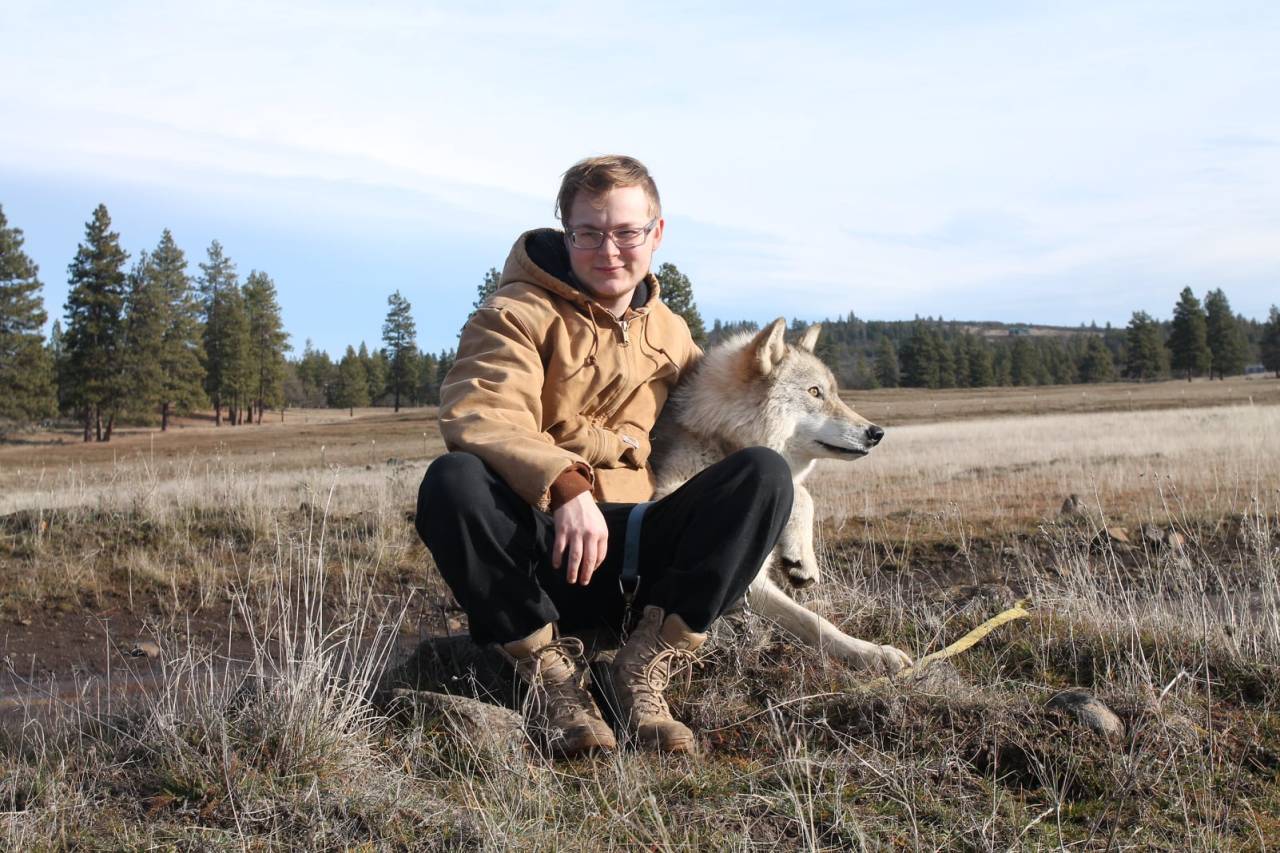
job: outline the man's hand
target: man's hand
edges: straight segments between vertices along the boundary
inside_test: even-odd
[[[555,536],[552,555],[552,564],[557,568],[563,567],[569,584],[579,583],[586,587],[594,573],[604,560],[607,552],[608,531],[603,515],[589,491],[580,494],[554,511]]]

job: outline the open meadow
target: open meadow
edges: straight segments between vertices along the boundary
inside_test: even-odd
[[[850,393],[849,403],[888,430],[882,446],[860,463],[823,462],[809,483],[818,505],[821,583],[795,595],[851,634],[896,645],[920,659],[1023,600],[1030,614],[1000,627],[970,649],[899,680],[874,679],[823,658],[749,612],[720,622],[690,681],[674,689],[675,712],[701,734],[697,757],[670,759],[624,749],[611,756],[556,763],[527,745],[503,710],[414,701],[413,689],[506,699],[486,656],[441,660],[440,649],[462,649],[465,626],[411,525],[416,488],[429,461],[443,451],[432,410],[290,411],[257,427],[216,428],[194,419],[165,434],[126,428],[109,444],[79,444],[73,430],[16,436],[0,446],[0,847],[7,849],[928,849],[1275,849],[1280,835],[1280,379],[973,390]],[[1086,691],[1107,714],[1073,710],[1070,691]]]

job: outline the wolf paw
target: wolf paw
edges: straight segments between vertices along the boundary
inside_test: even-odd
[[[880,667],[888,674],[892,675],[913,664],[912,658],[900,649],[887,645],[880,645],[879,649],[880,653]]]

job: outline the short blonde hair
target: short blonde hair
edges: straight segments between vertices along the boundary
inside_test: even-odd
[[[651,204],[653,215],[661,216],[661,202],[655,182],[647,169],[640,161],[626,155],[605,155],[583,159],[576,163],[564,173],[556,204],[556,215],[563,223],[572,209],[572,205],[580,192],[600,197],[614,188],[638,186],[643,188]]]

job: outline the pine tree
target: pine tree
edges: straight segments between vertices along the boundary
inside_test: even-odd
[[[394,411],[399,412],[402,394],[407,396],[416,383],[415,370],[417,366],[416,326],[412,317],[410,303],[396,290],[388,299],[389,308],[382,330],[382,336],[388,361],[388,389],[394,394]],[[491,269],[490,273],[497,273]]]
[[[969,347],[968,361],[969,365],[968,387],[977,388],[992,386],[995,382],[994,365],[994,353],[990,345],[979,337],[970,335],[967,342]]]
[[[311,340],[306,339],[303,353],[296,366],[302,394],[299,405],[322,407],[332,405],[332,399],[337,380],[337,369],[326,352],[315,349]]]
[[[29,422],[55,414],[54,363],[50,351],[45,348],[42,329],[47,317],[40,292],[42,285],[38,278],[38,268],[23,251],[23,231],[10,227],[0,206],[0,421]]]
[[[1220,288],[1207,293],[1204,302],[1206,314],[1207,341],[1211,354],[1211,377],[1216,372],[1219,379],[1224,379],[1226,375],[1242,373],[1246,359],[1246,347],[1240,325],[1232,311],[1225,293]]]
[[[234,263],[224,253],[220,243],[214,239],[207,252],[207,261],[200,263],[199,289],[204,311],[204,347],[206,355],[206,369],[205,388],[215,409],[215,425],[221,426],[223,405],[228,408],[231,424],[236,424],[239,418],[238,403],[245,377],[248,358],[248,326]]]
[[[484,275],[482,282],[477,287],[477,297],[472,306],[472,313],[484,305],[493,294],[497,292],[499,285],[501,276],[499,272],[496,268],[491,267]]]
[[[122,408],[131,415],[148,415],[161,405],[164,388],[164,376],[162,365],[164,335],[168,322],[166,296],[151,270],[152,263],[149,255],[142,251],[128,277],[128,291],[125,298],[124,348],[125,393]]]
[[[1019,337],[1014,341],[1010,354],[1010,371],[1012,384],[1019,386],[1028,386],[1040,384],[1041,363],[1039,353],[1031,342],[1026,337]]]
[[[1280,378],[1280,309],[1276,305],[1272,305],[1266,322],[1263,327],[1260,343],[1260,359],[1265,369],[1272,371],[1276,374],[1276,378]]]
[[[56,391],[56,411],[60,414],[64,414],[72,410],[68,394],[69,384],[66,378],[66,357],[63,334],[60,320],[55,319],[52,325],[48,345],[48,350],[50,358],[53,378]]]
[[[880,340],[877,350],[875,362],[875,376],[880,386],[886,388],[897,388],[899,383],[899,372],[898,355],[893,343],[889,336],[884,336]]]
[[[178,247],[169,230],[165,229],[150,259],[148,273],[163,296],[166,312],[166,319],[159,359],[162,381],[160,396],[161,431],[166,431],[172,414],[187,414],[209,404],[204,389],[205,373],[199,304],[193,284],[187,273],[187,263],[184,252]]]
[[[119,246],[119,234],[110,230],[111,222],[106,206],[99,204],[86,226],[85,238],[68,268],[69,292],[64,308],[66,323],[63,339],[69,398],[83,420],[84,440],[110,441],[115,415],[123,394],[122,346],[124,341],[124,303],[126,284],[125,265],[129,255]]]
[[[242,289],[248,330],[249,420],[253,420],[255,407],[257,411],[257,422],[261,424],[266,406],[281,406],[284,401],[283,387],[285,352],[289,350],[288,335],[284,330],[274,282],[267,274],[255,270],[250,273]]]
[[[1088,338],[1082,358],[1078,368],[1078,375],[1081,382],[1090,383],[1108,382],[1115,379],[1115,365],[1111,353],[1101,337],[1092,335]]]
[[[433,405],[438,403],[438,384],[439,380],[438,369],[438,360],[434,354],[427,352],[419,353],[418,382],[417,398],[422,405]]]
[[[662,263],[656,273],[659,284],[659,294],[662,301],[674,312],[682,317],[688,326],[692,338],[699,347],[706,348],[708,341],[708,336],[694,299],[691,281],[671,263]]]
[[[1143,381],[1158,379],[1162,376],[1164,369],[1164,349],[1159,326],[1146,312],[1138,311],[1133,313],[1126,332],[1125,374],[1128,378]]]
[[[349,344],[346,351],[337,368],[336,391],[333,402],[335,406],[348,408],[353,417],[355,407],[369,406],[370,400],[368,391],[369,383],[364,361]]]
[[[1212,362],[1207,340],[1207,321],[1205,313],[1190,287],[1185,287],[1174,310],[1170,333],[1167,345],[1170,352],[1172,370],[1183,372],[1188,382],[1195,376],[1208,370]]]

